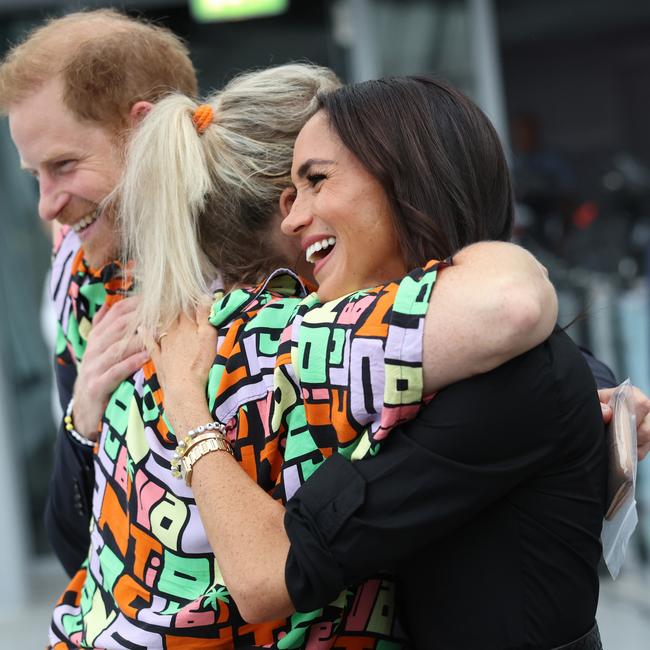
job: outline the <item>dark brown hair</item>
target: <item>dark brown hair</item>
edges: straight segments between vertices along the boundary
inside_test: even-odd
[[[331,126],[343,143],[381,184],[392,205],[395,226],[407,266],[412,269],[433,258],[443,259],[469,243],[484,240],[506,240],[510,238],[513,220],[513,196],[508,168],[497,133],[484,113],[463,94],[446,83],[428,76],[414,76],[376,80],[349,85],[319,97],[321,108],[326,111]]]

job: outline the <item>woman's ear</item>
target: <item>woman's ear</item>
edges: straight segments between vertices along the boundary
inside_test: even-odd
[[[133,104],[129,112],[129,116],[131,127],[136,127],[149,112],[154,105],[150,102],[142,100]]]
[[[292,186],[284,189],[280,195],[279,204],[280,212],[283,219],[287,217],[292,207],[296,197],[296,189]]]

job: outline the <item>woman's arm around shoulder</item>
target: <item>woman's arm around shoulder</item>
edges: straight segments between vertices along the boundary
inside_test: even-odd
[[[456,381],[488,371],[534,347],[546,339],[552,331],[557,317],[557,296],[544,267],[526,250],[516,245],[505,242],[490,241],[471,244],[454,255],[454,264],[439,273],[430,302],[425,322],[423,358],[425,393],[429,394]]]

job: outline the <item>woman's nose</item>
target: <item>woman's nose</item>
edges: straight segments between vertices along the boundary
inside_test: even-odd
[[[302,199],[299,196],[295,196],[292,203],[291,208],[289,212],[282,222],[281,227],[283,233],[288,236],[295,236],[299,234],[303,228],[307,226],[312,221],[311,212],[307,201]]]

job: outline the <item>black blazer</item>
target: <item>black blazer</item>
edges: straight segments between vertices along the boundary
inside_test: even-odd
[[[72,576],[78,570],[88,554],[90,542],[89,528],[92,511],[92,497],[94,481],[93,449],[76,441],[68,433],[61,421],[55,445],[53,468],[44,516],[44,522],[49,541],[58,558],[68,574]],[[55,364],[55,370],[60,401],[64,411],[71,397],[76,376],[75,367]]]

